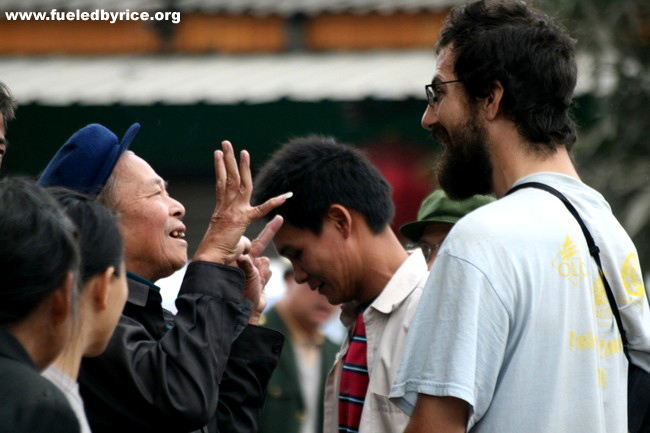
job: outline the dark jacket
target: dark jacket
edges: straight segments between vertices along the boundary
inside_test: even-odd
[[[78,433],[80,429],[77,419],[66,398],[56,386],[40,375],[29,355],[17,339],[11,334],[5,330],[0,328],[0,432],[5,433]]]
[[[237,268],[204,262],[192,262],[188,266],[176,303],[178,313],[174,316],[162,308],[162,299],[156,286],[134,275],[129,275],[129,295],[123,314],[105,352],[100,357],[83,359],[79,378],[80,388],[92,433],[113,432],[171,432],[187,432],[195,430],[218,432],[256,432],[267,383],[280,355],[283,337],[280,333],[246,324],[252,305],[243,299],[244,273]]]
[[[305,414],[305,405],[299,381],[299,376],[296,357],[291,340],[287,337],[278,365],[269,382],[268,393],[261,419],[259,433],[299,433]],[[319,389],[320,399],[319,403],[318,426],[317,432],[322,432],[323,424],[323,397],[325,380],[339,349],[338,345],[326,338],[321,348],[321,367]],[[265,315],[266,319],[265,326],[280,332],[286,336],[290,335],[287,327],[275,308],[271,308]]]

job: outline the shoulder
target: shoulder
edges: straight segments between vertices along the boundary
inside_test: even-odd
[[[340,349],[340,344],[335,343],[326,336],[324,342],[321,347],[322,359],[324,360],[324,364],[326,370],[333,364],[336,357]]]
[[[325,337],[323,345],[323,350],[332,351],[335,353],[337,353],[340,347],[340,345],[332,341],[329,337]]]
[[[79,431],[79,427],[76,417],[63,393],[53,384],[28,366],[12,360],[3,359],[0,363],[0,400],[4,402],[0,407],[0,431],[24,432],[56,432],[60,431],[75,432]]]
[[[543,243],[548,231],[565,224],[564,205],[552,195],[537,189],[527,188],[477,209],[464,217],[456,223],[450,232],[442,250],[451,250],[451,254],[464,257],[466,252],[473,251],[480,253],[484,248],[492,253],[499,252],[510,252],[520,244],[522,239],[526,239],[530,244],[539,241]]]
[[[277,330],[281,332],[286,331],[286,326],[283,321],[275,306],[263,313],[265,321],[263,325],[265,327]]]

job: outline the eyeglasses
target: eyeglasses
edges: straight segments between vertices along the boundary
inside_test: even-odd
[[[442,85],[456,82],[460,82],[463,80],[455,79],[457,80],[452,80],[439,82],[435,82],[430,84],[425,85],[425,90],[427,98],[428,104],[433,107],[440,101],[440,96],[436,94],[436,87]]]
[[[419,248],[421,249],[424,256],[426,262],[428,263],[432,256],[437,253],[444,239],[442,239],[439,243],[433,244],[423,240],[415,243],[411,243],[407,245],[407,250],[411,250]]]

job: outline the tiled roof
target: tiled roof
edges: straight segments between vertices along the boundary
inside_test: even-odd
[[[195,57],[178,56],[168,57],[104,57],[98,58],[58,57],[0,58],[0,79],[8,84],[21,103],[36,102],[52,105],[63,105],[76,102],[90,104],[109,104],[113,103],[146,104],[158,102],[181,104],[203,101],[209,103],[267,102],[283,98],[306,101],[327,99],[340,100],[353,100],[372,98],[393,100],[412,97],[424,99],[424,84],[431,79],[436,64],[432,50],[402,52],[377,52],[350,54],[301,54],[234,56],[215,55]]]
[[[274,55],[146,56],[100,57],[95,58],[75,57],[50,57],[0,58],[0,80],[8,84],[20,103],[38,102],[46,105],[89,104],[149,104],[158,102],[174,104],[191,104],[199,102],[225,104],[246,102],[259,103],[285,99],[300,101],[377,99],[398,100],[409,98],[425,99],[424,85],[431,80],[435,66],[435,57],[432,50],[418,51]],[[601,73],[595,81],[591,63],[582,55],[579,59],[579,75],[577,94],[592,91],[606,92],[616,83],[612,74]]]

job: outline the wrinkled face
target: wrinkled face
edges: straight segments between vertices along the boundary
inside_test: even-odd
[[[429,269],[431,269],[438,252],[439,248],[453,226],[451,223],[432,223],[425,228],[418,242],[418,244],[423,251]]]
[[[312,330],[316,330],[329,319],[337,309],[334,305],[330,304],[325,296],[316,291],[311,290],[308,284],[300,284],[296,282],[293,276],[289,276],[285,280],[287,284],[287,300],[286,304],[294,318],[306,328]]]
[[[128,270],[152,281],[168,276],[183,266],[187,260],[187,243],[184,239],[186,229],[182,222],[185,212],[184,207],[167,193],[165,182],[156,173],[148,163],[128,150],[120,158],[113,172],[115,179],[115,186],[111,199],[115,210],[119,212],[119,222],[124,241],[125,261]]]
[[[433,137],[445,146],[438,167],[438,178],[440,185],[450,198],[460,200],[468,198],[475,194],[489,194],[492,190],[492,166],[487,149],[486,132],[478,115],[477,108],[468,101],[461,81],[437,86],[435,94],[439,96],[435,106],[428,105],[422,119],[422,126],[431,131]],[[433,83],[453,80],[457,79],[453,69],[453,54],[447,47],[440,51],[438,67]]]
[[[7,149],[7,144],[5,136],[4,117],[2,113],[0,113],[0,167],[1,167],[3,160],[5,154]]]
[[[280,255],[290,260],[293,266],[295,280],[299,283],[306,283],[312,290],[316,290],[327,298],[331,304],[336,305],[354,300],[356,295],[354,264],[350,256],[349,249],[342,235],[330,221],[326,219],[320,235],[316,235],[308,229],[300,229],[286,222],[274,237],[274,243]]]

